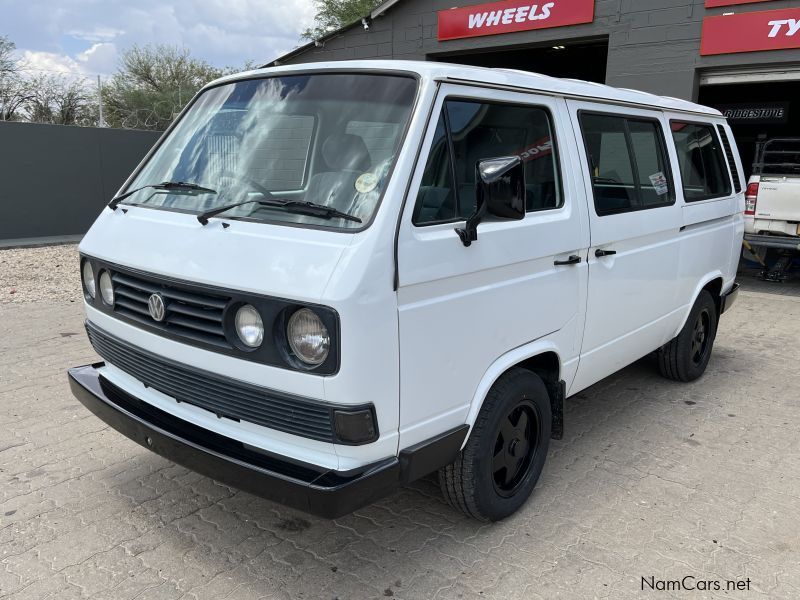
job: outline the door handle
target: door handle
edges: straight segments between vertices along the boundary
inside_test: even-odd
[[[617,254],[617,252],[613,250],[607,250],[597,249],[594,255],[598,258],[615,255]]]
[[[567,260],[561,261],[555,261],[554,264],[556,266],[562,266],[579,264],[582,260],[581,256],[575,255],[571,255]]]

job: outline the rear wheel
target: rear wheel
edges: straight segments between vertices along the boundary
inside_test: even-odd
[[[510,515],[520,508],[533,491],[544,466],[551,432],[551,409],[549,395],[540,377],[526,369],[514,368],[499,378],[488,394],[465,447],[456,461],[440,470],[439,479],[442,492],[449,504],[474,518],[485,521],[497,521]]]
[[[683,328],[678,336],[658,350],[658,359],[660,371],[663,376],[677,381],[688,382],[695,380],[701,376],[705,371],[711,356],[716,335],[718,322],[716,305],[712,296],[707,290],[703,290],[698,297]]]

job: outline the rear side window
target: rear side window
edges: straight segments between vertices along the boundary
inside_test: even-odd
[[[532,212],[557,208],[563,205],[554,136],[548,111],[539,107],[512,104],[488,103],[466,100],[447,100],[440,116],[418,196],[413,219],[414,225],[427,225],[466,219],[476,210],[476,170],[478,162],[484,159],[519,155],[525,166],[527,211]]]
[[[596,211],[599,216],[672,205],[675,199],[673,183],[666,157],[664,138],[660,124],[653,120],[605,114],[581,113],[581,124],[588,157]]]
[[[672,121],[671,125],[673,138],[675,142],[683,183],[684,195],[686,202],[692,202],[728,196],[731,194],[731,182],[725,163],[725,159],[720,141],[711,125],[676,121]]]
[[[734,188],[737,194],[741,192],[743,188],[739,171],[736,162],[732,146],[729,140],[727,133],[722,125],[717,125],[717,127],[722,143],[731,173],[733,177]]]

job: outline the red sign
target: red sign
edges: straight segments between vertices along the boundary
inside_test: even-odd
[[[745,4],[755,3],[760,2],[771,1],[773,0],[705,0],[705,7],[710,8],[730,6]]]
[[[800,48],[800,7],[780,10],[765,11],[708,17],[704,19],[701,46],[701,55],[712,55],[796,48]]]
[[[547,136],[535,142],[528,147],[512,154],[520,156],[523,162],[530,162],[552,154],[553,145],[550,137]]]
[[[438,37],[439,41],[557,27],[585,23],[591,23],[594,19],[594,0],[556,0],[537,2],[529,0],[507,0],[503,1],[438,11]]]

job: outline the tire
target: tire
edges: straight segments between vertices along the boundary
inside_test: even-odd
[[[711,356],[716,335],[718,322],[717,307],[712,296],[707,290],[703,290],[698,297],[681,332],[672,340],[657,351],[660,372],[664,377],[681,382],[691,382],[702,376],[705,371]]]
[[[455,462],[439,470],[439,480],[443,495],[449,504],[469,516],[482,521],[498,521],[516,512],[530,496],[539,478],[547,456],[552,424],[550,397],[542,380],[538,375],[521,368],[513,368],[499,378],[488,393],[466,445]]]

